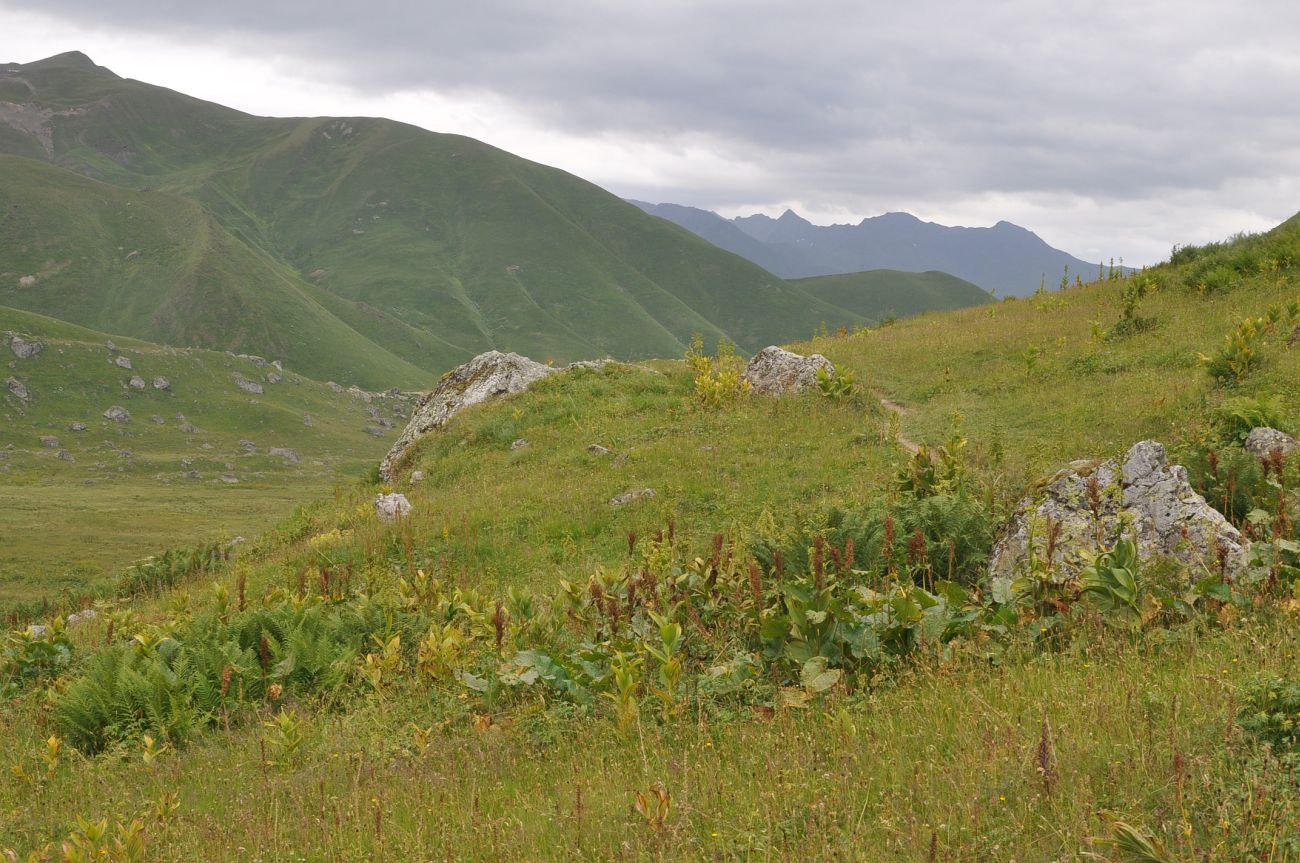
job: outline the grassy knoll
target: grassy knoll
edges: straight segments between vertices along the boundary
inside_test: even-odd
[[[770,860],[1295,861],[1300,854],[1300,789],[1295,778],[1297,584],[1297,461],[1264,471],[1238,448],[1239,427],[1259,416],[1293,432],[1297,409],[1295,226],[1187,253],[1145,275],[910,321],[810,344],[855,376],[857,392],[837,399],[816,391],[779,403],[698,385],[680,363],[606,367],[549,378],[525,395],[469,410],[422,444],[397,484],[415,510],[396,525],[378,521],[371,500],[383,487],[362,483],[311,504],[177,588],[98,608],[98,619],[71,630],[9,635],[0,752],[15,780],[0,790],[0,842],[23,854],[50,843],[90,841],[81,818],[106,819],[110,840],[144,835],[152,859]],[[1249,506],[1228,511],[1271,558],[1231,583],[1144,561],[1127,570],[1134,598],[1054,577],[1050,564],[1004,596],[984,584],[982,550],[1023,487],[1066,459],[1111,455],[1150,435],[1169,443],[1203,483],[1218,463]],[[944,448],[909,457],[875,396],[903,403],[902,434]],[[644,487],[656,495],[616,508],[610,497]]]

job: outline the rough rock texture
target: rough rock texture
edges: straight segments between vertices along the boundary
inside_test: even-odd
[[[411,447],[426,434],[445,425],[452,417],[466,407],[525,390],[536,381],[554,372],[552,368],[513,353],[491,351],[480,355],[444,375],[435,390],[420,399],[409,423],[381,463],[380,472],[384,478],[391,481]]]
[[[29,391],[21,381],[11,376],[6,379],[6,385],[10,393],[22,400],[26,400],[30,398]]]
[[[423,481],[425,477],[424,471],[416,470],[411,473],[410,478],[410,483],[418,483]]]
[[[1251,430],[1244,443],[1244,449],[1259,458],[1268,458],[1275,451],[1280,452],[1284,458],[1300,449],[1300,441],[1290,435],[1273,428],[1265,427],[1258,427]]]
[[[130,415],[128,411],[122,406],[114,405],[104,411],[103,416],[115,422],[123,423],[129,421]]]
[[[20,359],[28,359],[34,356],[44,348],[44,343],[34,340],[29,341],[13,333],[6,333],[8,344],[13,353]]]
[[[1006,534],[995,544],[990,561],[990,576],[996,582],[1024,574],[1030,533],[1039,558],[1045,557],[1048,520],[1060,527],[1054,559],[1056,579],[1063,581],[1077,575],[1085,562],[1084,553],[1109,548],[1119,539],[1127,518],[1136,526],[1140,561],[1168,556],[1190,567],[1194,576],[1218,571],[1221,550],[1227,575],[1234,577],[1247,565],[1247,541],[1191,487],[1185,467],[1169,464],[1164,447],[1153,440],[1134,444],[1121,462],[1074,461],[1021,502]]]
[[[232,378],[239,389],[244,392],[251,394],[259,395],[263,394],[264,390],[261,384],[246,378],[237,372],[232,374]]]
[[[586,448],[588,452],[595,455],[602,456],[611,454],[611,450],[600,444],[595,444],[593,443]]]
[[[513,450],[525,449],[530,447],[530,442],[526,439],[520,438],[513,441],[510,448]]]
[[[404,494],[398,493],[376,495],[375,504],[376,514],[381,522],[393,522],[408,515],[412,508],[410,503]]]
[[[609,505],[614,506],[619,506],[640,500],[654,497],[656,493],[653,488],[645,488],[627,491],[614,497],[609,500]]]
[[[114,359],[114,363],[119,367],[125,369],[132,369],[132,362],[127,356],[119,355]]]
[[[166,390],[170,389],[170,381],[165,377],[160,376],[154,378],[152,382],[153,387],[158,390]]]
[[[41,445],[46,448],[51,448],[58,449],[61,445],[59,439],[54,436],[47,435],[40,437]]]
[[[85,423],[79,422],[73,422],[69,427],[69,431],[76,432],[82,432],[86,431],[88,427]]]
[[[286,464],[297,465],[301,463],[301,459],[298,453],[294,449],[279,447],[272,447],[269,451],[269,456],[282,458]]]
[[[770,345],[752,358],[743,375],[750,383],[754,392],[765,395],[779,396],[791,393],[798,393],[816,385],[817,369],[824,368],[830,373],[834,373],[835,369],[832,363],[820,354],[804,356]]]
[[[147,385],[144,379],[137,375],[136,376],[132,376],[128,382],[129,387],[139,390],[144,390]]]

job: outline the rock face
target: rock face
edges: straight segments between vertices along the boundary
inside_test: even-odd
[[[11,376],[6,379],[6,385],[10,393],[22,400],[28,400],[30,396],[25,384]]]
[[[259,395],[263,394],[264,390],[261,384],[246,378],[237,372],[232,374],[232,378],[239,389],[246,393]]]
[[[822,355],[803,356],[771,345],[752,357],[743,375],[750,383],[754,392],[765,395],[778,396],[801,392],[816,385],[818,369],[826,369],[828,373],[834,373],[835,369],[832,363]]]
[[[375,506],[377,516],[381,522],[391,523],[401,518],[405,518],[410,513],[412,506],[404,494],[398,493],[376,495]]]
[[[39,353],[45,347],[42,342],[34,340],[29,341],[15,334],[10,333],[6,333],[9,346],[13,353],[20,359],[28,359]]]
[[[525,390],[536,381],[553,373],[554,369],[516,354],[491,351],[480,355],[444,375],[434,390],[419,400],[409,423],[380,465],[381,476],[390,481],[412,446],[426,434],[445,425],[451,418],[466,407]]]
[[[124,423],[130,420],[130,414],[124,407],[115,405],[104,411],[103,416],[106,418],[115,422]]]
[[[1276,429],[1265,427],[1258,427],[1251,430],[1244,443],[1244,449],[1259,458],[1270,458],[1273,452],[1279,452],[1285,458],[1300,449],[1300,441],[1293,437]]]
[[[1190,567],[1194,577],[1220,571],[1220,558],[1226,576],[1235,577],[1247,564],[1247,544],[1238,531],[1191,487],[1185,467],[1169,464],[1164,447],[1153,440],[1134,444],[1120,464],[1114,460],[1073,462],[1021,502],[1006,534],[995,545],[990,561],[990,576],[996,584],[1026,572],[1030,534],[1036,554],[1045,559],[1049,522],[1060,527],[1053,561],[1056,580],[1064,581],[1078,574],[1085,563],[1084,552],[1096,552],[1115,545],[1128,519],[1136,527],[1139,559],[1144,563],[1158,557],[1172,558]]]

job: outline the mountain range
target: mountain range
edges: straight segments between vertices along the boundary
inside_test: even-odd
[[[906,213],[890,213],[861,220],[858,224],[816,225],[788,209],[777,219],[761,214],[727,219],[712,211],[668,203],[657,204],[631,201],[646,212],[686,228],[719,247],[735,253],[786,279],[884,269],[918,272],[936,270],[957,276],[999,296],[1026,296],[1044,285],[1054,287],[1065,272],[1072,283],[1077,274],[1086,282],[1104,275],[1102,264],[1087,262],[1054,248],[1031,231],[1002,220],[991,227],[955,227],[926,222]]]
[[[895,311],[855,296],[847,306],[831,303],[672,224],[654,218],[587,181],[462,136],[435,133],[382,118],[261,118],[115,74],[74,51],[32,63],[0,65],[0,304],[151,342],[227,350],[281,359],[303,374],[376,388],[424,386],[432,375],[492,347],[560,361],[610,354],[625,358],[680,355],[694,332],[713,342],[726,336],[746,351],[806,336],[821,326],[856,326]]]

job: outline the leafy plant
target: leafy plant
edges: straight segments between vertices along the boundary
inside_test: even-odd
[[[852,397],[856,393],[855,376],[851,371],[844,369],[837,369],[831,372],[824,366],[819,366],[816,370],[816,381],[819,393],[824,397],[836,402],[842,401]]]
[[[718,341],[716,357],[710,357],[705,349],[702,335],[697,333],[693,337],[685,358],[688,367],[692,373],[695,397],[705,407],[716,408],[749,394],[751,387],[750,382],[743,376],[743,362],[736,354],[734,344],[723,337]]]
[[[1289,678],[1276,678],[1267,680],[1258,680],[1247,687],[1243,694],[1243,703],[1237,718],[1241,727],[1260,742],[1269,744],[1275,753],[1291,764],[1300,764],[1300,682]]]

